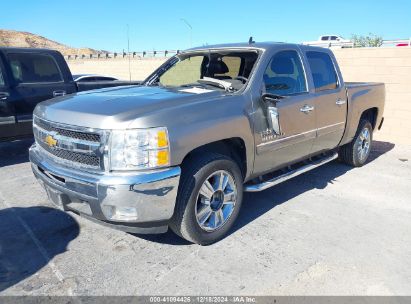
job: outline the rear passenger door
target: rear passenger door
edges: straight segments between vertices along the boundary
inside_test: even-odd
[[[15,84],[13,91],[13,99],[17,122],[22,129],[31,128],[32,114],[35,107],[39,102],[52,98],[56,96],[61,96],[67,94],[67,85],[64,81],[63,75],[54,57],[46,53],[15,52],[7,55],[10,67]]]
[[[317,137],[314,142],[312,152],[315,153],[335,148],[339,143],[343,135],[345,128],[347,108],[347,98],[345,89],[343,86],[336,68],[336,64],[335,59],[326,52],[316,51],[307,51],[306,55],[310,69],[314,85],[315,106]]]

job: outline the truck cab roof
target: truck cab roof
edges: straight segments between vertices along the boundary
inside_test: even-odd
[[[302,44],[291,43],[281,42],[256,42],[251,44],[247,43],[237,43],[219,44],[197,47],[185,50],[183,53],[187,52],[188,53],[192,51],[198,51],[218,49],[246,49],[267,50],[271,50],[275,49],[279,47],[284,48],[284,47],[299,48],[303,50],[307,50],[309,49],[324,52],[331,52],[327,49],[321,48],[322,47],[304,45]]]
[[[0,52],[8,53],[19,52],[31,51],[36,52],[55,52],[60,53],[56,50],[44,48],[34,48],[16,47],[0,47]]]

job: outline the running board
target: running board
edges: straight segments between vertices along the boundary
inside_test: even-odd
[[[338,157],[338,153],[332,153],[334,154],[319,159],[314,161],[307,161],[308,163],[296,169],[287,172],[268,180],[261,183],[255,184],[246,184],[244,188],[244,192],[259,192],[281,183],[299,175],[309,171],[334,160]]]

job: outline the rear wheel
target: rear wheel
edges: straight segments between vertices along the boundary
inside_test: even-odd
[[[213,243],[223,238],[231,228],[238,215],[242,200],[243,182],[241,172],[237,164],[231,159],[223,155],[217,154],[208,154],[191,159],[183,168],[183,171],[176,203],[176,209],[170,224],[170,226],[175,233],[192,242],[203,245]]]
[[[340,160],[350,165],[357,167],[363,166],[367,160],[369,156],[371,150],[373,130],[371,123],[367,120],[362,119],[360,121],[358,129],[354,138],[351,142],[341,147],[340,146],[339,156]]]

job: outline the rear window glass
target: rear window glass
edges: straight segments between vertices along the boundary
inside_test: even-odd
[[[316,92],[317,91],[330,90],[338,88],[338,80],[334,65],[329,55],[325,53],[321,52],[315,52],[311,51],[307,52],[307,56],[313,79]]]
[[[55,61],[51,56],[44,54],[16,53],[8,55],[13,76],[16,81],[20,83],[36,83],[59,82],[63,81],[60,71]]]

